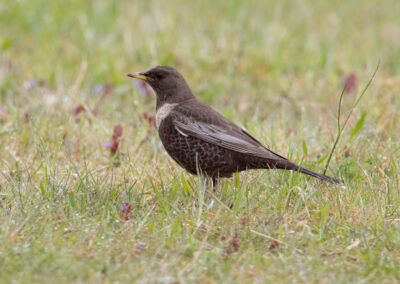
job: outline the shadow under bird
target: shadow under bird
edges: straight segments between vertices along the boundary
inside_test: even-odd
[[[339,183],[339,180],[312,171],[300,166],[277,154],[268,149],[246,131],[230,121],[209,106],[197,100],[183,76],[175,69],[169,66],[157,66],[145,72],[133,73],[127,76],[142,80],[149,84],[154,90],[157,96],[156,109],[156,125],[163,145],[170,156],[181,166],[191,173],[196,175],[200,171],[206,178],[211,179],[215,187],[219,177],[231,177],[233,173],[251,169],[280,169],[296,171],[332,183]]]

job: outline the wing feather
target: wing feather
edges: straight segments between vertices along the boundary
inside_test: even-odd
[[[175,127],[178,131],[187,135],[195,137],[207,142],[220,146],[239,153],[247,154],[268,159],[286,159],[269,150],[247,132],[226,119],[222,116],[218,117],[218,124],[207,121],[200,120],[192,116],[185,115],[179,112],[179,109],[175,109],[172,115],[173,122]]]

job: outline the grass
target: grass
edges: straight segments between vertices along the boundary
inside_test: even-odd
[[[0,282],[144,282],[163,283],[186,282],[290,282],[358,282],[392,283],[400,280],[400,182],[399,167],[400,137],[398,89],[400,85],[399,8],[398,1],[299,1],[223,1],[52,1],[6,1],[0,4]],[[248,130],[270,148],[314,170],[322,172],[337,134],[337,106],[342,88],[340,77],[355,73],[358,81],[357,91],[344,93],[341,112],[346,115],[371,76],[379,59],[381,63],[376,77],[350,118],[333,155],[327,173],[344,181],[340,186],[323,183],[297,173],[281,171],[249,171],[224,180],[217,192],[204,191],[199,180],[178,167],[164,152],[153,123],[155,96],[136,86],[124,75],[160,64],[174,65],[182,72],[199,98]],[[124,128],[117,153],[113,155],[103,146],[111,141],[114,127],[119,124]]]

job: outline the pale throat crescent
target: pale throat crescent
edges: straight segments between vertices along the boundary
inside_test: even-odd
[[[156,115],[156,125],[158,129],[161,124],[161,123],[169,114],[177,104],[177,103],[170,104],[166,103],[165,103],[157,110]]]

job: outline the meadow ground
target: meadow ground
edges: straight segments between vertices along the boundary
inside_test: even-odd
[[[2,0],[0,4],[0,282],[147,282],[171,283],[178,282],[217,283],[247,282],[392,283],[400,280],[400,177],[399,173],[400,139],[400,1],[179,1],[54,1]],[[370,78],[379,60],[379,70],[369,89],[352,115],[333,156],[328,173],[343,180],[342,186],[331,185],[293,172],[277,171],[249,171],[223,181],[216,192],[204,191],[198,179],[186,173],[169,158],[163,149],[154,126],[155,97],[146,87],[126,77],[127,73],[145,70],[157,64],[173,65],[182,72],[199,98],[242,126],[273,150],[316,171],[322,171],[337,133],[337,107],[344,80],[350,82],[343,98],[342,123],[357,96]]]

